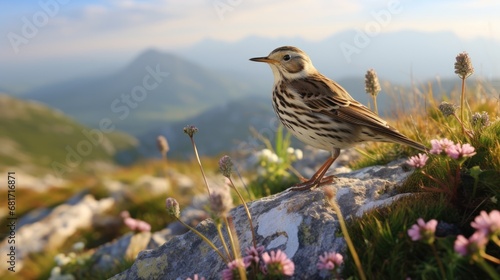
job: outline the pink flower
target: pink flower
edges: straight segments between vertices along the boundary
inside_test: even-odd
[[[454,142],[448,139],[444,138],[439,140],[435,139],[431,140],[431,143],[432,147],[430,151],[431,154],[440,154],[450,146],[454,145]]]
[[[245,249],[246,255],[244,259],[245,263],[252,264],[259,264],[260,258],[260,257],[264,251],[264,246],[259,246],[256,248],[252,246]]]
[[[130,229],[135,231],[137,226],[137,220],[136,220],[132,218],[128,217],[123,220],[123,221],[126,226]]]
[[[317,264],[317,268],[321,270],[332,270],[335,268],[340,266],[343,262],[343,257],[341,254],[333,252],[325,252],[323,256],[319,256],[319,260]]]
[[[500,232],[500,211],[496,210],[492,210],[488,215],[485,211],[481,211],[479,217],[478,215],[472,223],[471,221],[471,226],[481,232],[485,235],[487,236],[491,234],[496,234]]]
[[[422,241],[431,244],[434,240],[434,234],[438,223],[437,220],[433,219],[426,223],[425,222],[422,218],[417,219],[417,224],[415,224],[408,230],[408,234],[414,242],[415,241],[422,240]]]
[[[124,211],[120,214],[123,219],[123,222],[130,230],[135,231],[139,231],[143,232],[152,230],[150,224],[144,221],[136,219],[130,217],[130,215],[128,211]]]
[[[126,211],[122,211],[120,214],[120,215],[122,218],[123,219],[130,217],[130,213],[129,212],[125,210]]]
[[[265,264],[265,269],[270,276],[292,276],[294,273],[295,267],[293,262],[289,259],[287,257],[285,253],[278,249],[276,252],[272,251],[271,250],[270,254],[266,252],[262,254],[262,259]]]
[[[228,263],[227,268],[222,271],[222,278],[223,280],[227,280],[240,279],[239,270],[240,267],[244,268],[245,272],[248,265],[241,259],[236,259]]]
[[[486,244],[488,243],[488,239],[483,232],[477,231],[468,239],[461,235],[457,236],[457,238],[454,244],[454,249],[459,255],[464,256],[470,254],[474,254],[480,251],[485,249]]]
[[[452,145],[446,148],[445,152],[446,152],[448,156],[454,159],[458,159],[464,157],[471,157],[476,154],[475,150],[476,149],[469,144],[467,143],[462,145],[460,144]]]
[[[205,277],[201,277],[201,278],[197,275],[199,274],[195,274],[192,279],[191,277],[190,279],[190,277],[185,280],[205,280]]]
[[[144,232],[151,231],[151,225],[148,223],[144,221],[140,220],[136,220],[137,222],[136,230],[137,229],[139,231]]]
[[[428,159],[429,159],[427,155],[425,154],[421,153],[416,156],[414,156],[410,157],[408,161],[406,161],[406,163],[413,167],[417,168],[421,168],[424,167]]]

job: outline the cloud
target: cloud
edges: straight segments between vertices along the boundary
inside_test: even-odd
[[[268,37],[301,37],[307,40],[320,40],[347,29],[362,28],[369,22],[374,20],[373,13],[387,8],[388,2],[349,1],[253,0],[193,0],[189,1],[169,0],[109,0],[92,2],[76,1],[62,7],[57,15],[53,17],[27,45],[22,47],[20,55],[12,58],[12,50],[8,44],[0,44],[0,59],[29,59],[42,56],[59,56],[119,50],[138,51],[147,47],[153,47],[173,49],[184,47],[207,38],[229,41],[234,41],[253,35]],[[390,24],[381,31],[396,31],[408,29],[426,32],[431,31],[451,31],[463,37],[483,36],[489,38],[500,39],[499,31],[500,21],[491,8],[499,5],[492,1],[480,0],[472,9],[468,1],[448,2],[423,1],[419,2],[400,1],[404,11],[393,17]],[[19,16],[15,21],[1,22],[3,35],[12,30],[19,32],[22,23]],[[450,5],[454,5],[454,11],[449,10]]]

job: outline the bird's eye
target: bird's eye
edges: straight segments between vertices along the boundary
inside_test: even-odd
[[[283,56],[283,60],[285,61],[289,61],[291,58],[291,56],[287,54]]]

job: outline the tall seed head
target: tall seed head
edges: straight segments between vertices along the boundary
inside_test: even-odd
[[[462,79],[464,79],[470,76],[474,71],[471,60],[467,52],[463,52],[459,54],[458,54],[456,58],[455,67],[455,73]]]
[[[230,157],[226,155],[219,160],[219,168],[224,177],[229,178],[231,175],[232,168],[233,164]]]
[[[456,106],[450,103],[446,102],[442,102],[438,107],[441,112],[442,112],[445,117],[452,115],[454,115],[456,110]]]
[[[233,208],[233,201],[228,189],[226,188],[219,188],[215,189],[210,193],[209,200],[210,209],[214,219],[222,218],[228,216],[229,210]]]
[[[377,75],[375,71],[376,70],[371,69],[369,70],[368,70],[365,76],[365,89],[367,93],[375,97],[381,90],[381,89]]]
[[[192,138],[194,134],[198,132],[198,128],[192,125],[187,125],[189,126],[184,127],[183,132],[184,130],[184,133],[188,135],[188,136]]]
[[[166,209],[168,214],[177,218],[181,217],[180,216],[180,209],[179,204],[176,199],[170,197],[166,199]]]
[[[167,153],[169,150],[169,145],[167,139],[163,135],[159,135],[157,138],[157,147],[160,152],[162,155]]]
[[[487,112],[484,111],[480,113],[478,112],[477,112],[473,114],[471,119],[471,123],[473,126],[482,127],[486,127],[490,125],[490,121],[489,116]]]

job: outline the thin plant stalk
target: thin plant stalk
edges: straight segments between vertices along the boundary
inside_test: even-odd
[[[228,177],[229,180],[232,188],[235,190],[245,209],[250,226],[250,228],[252,236],[252,240],[254,248],[257,248],[256,237],[254,231],[251,214],[245,201],[241,194],[237,189],[234,184],[231,178],[232,177]]]
[[[465,118],[465,77],[460,80],[462,80],[461,93],[461,119],[462,123],[464,122]]]
[[[225,258],[218,248],[216,248],[214,244],[207,238],[201,233],[192,227],[182,221],[180,218],[176,217],[177,220],[186,227],[190,230],[192,231],[205,241],[216,253],[222,258],[225,263],[228,263],[229,261],[229,260]]]
[[[493,235],[491,239],[492,239],[492,240],[496,245],[500,247],[500,242],[499,238],[495,235]]]
[[[438,264],[442,277],[442,279],[446,279],[447,278],[445,272],[443,265],[440,258],[439,257],[436,249],[434,245],[435,244],[430,244],[431,247],[434,255]]]
[[[234,259],[241,259],[241,255],[238,240],[233,238],[233,235],[236,235],[236,232],[232,229],[234,229],[234,226],[232,226],[232,223],[230,223],[227,217],[224,217],[224,220],[227,227],[227,230],[231,245],[231,246],[233,253]],[[239,266],[238,265],[239,276],[240,274],[240,279],[244,280],[248,279],[246,277],[246,273],[243,267]]]
[[[485,260],[481,258],[477,258],[476,262],[493,280],[500,280],[500,276],[498,274]]]
[[[481,252],[481,254],[480,254],[483,258],[488,260],[494,263],[499,264],[500,264],[500,259],[494,257],[490,255],[485,253],[486,252]]]
[[[221,222],[217,222],[217,226],[216,226],[218,234],[224,249],[227,255],[229,260],[231,260],[231,256],[230,254],[224,238],[222,232],[222,226]]]
[[[195,155],[196,159],[201,171],[204,182],[207,188],[208,195],[210,195],[210,190],[208,182],[203,168],[200,160],[196,145],[193,137],[190,137]]]
[[[372,95],[373,103],[374,107],[374,111],[376,115],[379,115],[378,112],[377,99],[375,95]]]
[[[339,221],[339,223],[350,252],[357,268],[359,275],[359,276],[361,280],[365,280],[367,279],[365,275],[358,255],[351,239],[348,232],[346,224],[339,207],[334,199],[334,198],[328,200],[336,213]]]

